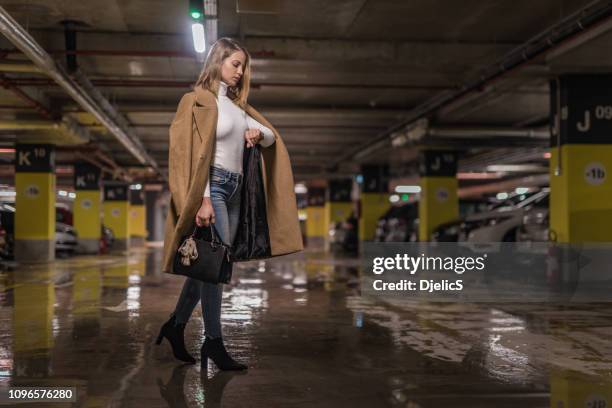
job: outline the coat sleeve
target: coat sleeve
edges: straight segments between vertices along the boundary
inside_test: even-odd
[[[194,99],[192,95],[186,94],[182,98],[178,106],[177,111],[169,129],[169,135],[168,182],[171,195],[171,203],[174,207],[177,215],[180,215],[186,200],[190,179],[191,172],[192,126],[192,108]]]

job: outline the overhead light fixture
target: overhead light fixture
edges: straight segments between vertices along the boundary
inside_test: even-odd
[[[508,193],[504,192],[499,192],[501,193],[497,193],[496,198],[499,200],[504,200],[508,198]]]
[[[527,187],[518,187],[515,189],[515,193],[519,195],[526,194],[528,191],[529,193],[529,188]]]
[[[204,52],[206,48],[205,33],[203,22],[204,15],[203,2],[202,0],[190,0],[189,5],[189,10],[192,21],[192,33],[195,51],[200,54]]]
[[[195,52],[202,53],[205,51],[206,46],[204,30],[203,24],[199,23],[192,23],[192,32]]]
[[[395,192],[398,193],[420,193],[421,191],[421,187],[417,185],[400,185],[395,187]]]

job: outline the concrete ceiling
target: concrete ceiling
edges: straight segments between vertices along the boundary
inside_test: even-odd
[[[352,149],[363,149],[386,130],[410,115],[412,109],[444,92],[452,91],[514,48],[591,2],[587,0],[463,0],[428,0],[242,1],[242,7],[259,13],[237,13],[236,0],[218,0],[218,35],[241,39],[254,58],[251,103],[279,128],[294,162],[296,180],[323,176],[328,165]],[[181,95],[189,90],[201,67],[193,52],[187,1],[137,0],[27,0],[0,0],[0,4],[52,55],[63,63],[65,58],[62,20],[79,21],[77,44],[79,68],[97,88],[128,120],[134,132],[163,170],[167,164],[167,129]],[[431,118],[436,124],[450,126],[528,127],[545,125],[548,114],[548,79],[561,72],[599,72],[612,69],[612,56],[605,51],[612,45],[612,34],[606,31],[561,54],[538,59],[527,68],[507,76],[493,86],[437,110]],[[9,72],[5,66],[3,75],[10,83],[53,112],[70,115],[91,131],[94,141],[123,168],[140,167],[140,163],[48,77],[36,72]],[[25,98],[8,89],[0,89],[0,120],[44,120]],[[346,160],[337,167],[348,174],[362,161],[390,159],[400,170],[414,148],[393,149],[384,147],[359,160]],[[27,58],[3,37],[0,64],[27,62]],[[0,132],[0,144],[9,145],[24,132]],[[481,153],[463,145],[467,155]]]

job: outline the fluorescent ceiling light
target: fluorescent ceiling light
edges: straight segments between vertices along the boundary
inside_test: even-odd
[[[501,192],[497,194],[496,197],[498,200],[504,200],[508,198],[508,193],[504,192]]]
[[[525,187],[517,187],[515,190],[516,194],[520,195],[525,194],[529,191],[529,188]]]
[[[398,193],[420,193],[421,191],[421,187],[417,185],[400,185],[395,187],[395,192]]]
[[[199,23],[192,23],[192,31],[194,46],[195,51],[199,53],[203,53],[206,47],[204,29],[203,24]]]

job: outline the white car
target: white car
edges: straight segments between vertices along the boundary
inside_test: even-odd
[[[59,222],[56,222],[56,231],[55,238],[56,244],[55,248],[57,253],[63,255],[69,255],[74,253],[78,242],[78,236],[75,229],[71,226],[67,224]]]
[[[522,194],[526,197],[513,197],[497,206],[490,211],[476,214],[467,217],[462,225],[463,235],[464,239],[468,242],[484,244],[498,242],[515,242],[519,231],[523,224],[525,215],[534,210],[548,208],[549,198],[549,189],[545,188],[537,192],[529,194]]]

